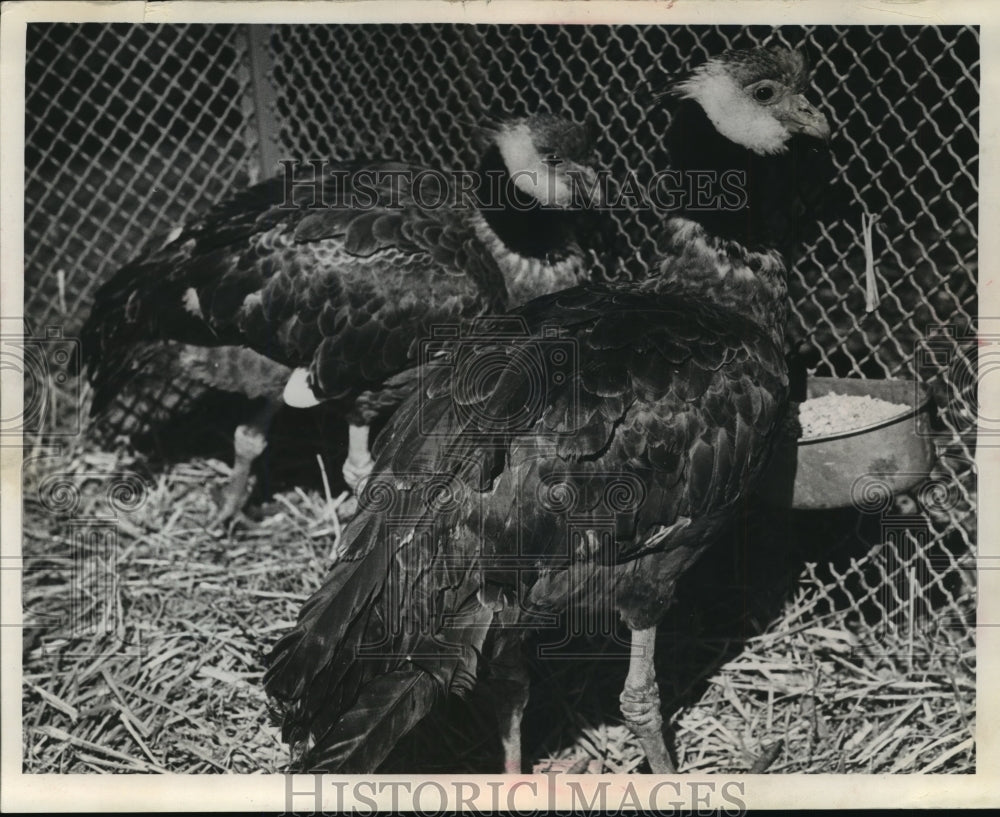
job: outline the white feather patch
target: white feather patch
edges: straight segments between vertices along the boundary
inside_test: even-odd
[[[198,317],[204,317],[201,307],[197,291],[192,287],[186,290],[182,298],[183,307],[188,312]]]
[[[175,227],[164,237],[159,249],[164,249],[178,239],[184,231],[184,225],[179,225]]]
[[[677,87],[683,96],[697,101],[720,134],[736,144],[761,155],[785,152],[790,133],[767,108],[759,105],[749,98],[744,90],[722,68],[707,67]]]
[[[523,123],[513,127],[509,127],[500,132],[496,138],[497,146],[516,187],[534,198],[541,204],[547,206],[565,206],[571,201],[572,192],[563,174],[544,161],[545,157],[541,156],[535,146],[529,127]]]
[[[320,401],[317,398],[308,383],[308,369],[302,367],[294,369],[285,385],[283,393],[283,401],[292,408],[308,408],[318,405]]]

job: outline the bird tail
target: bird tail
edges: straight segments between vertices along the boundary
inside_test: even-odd
[[[91,412],[95,415],[104,410],[116,394],[136,373],[134,344],[155,319],[144,314],[143,304],[151,299],[144,297],[143,289],[154,284],[156,271],[135,262],[124,267],[97,290],[92,309],[81,330],[80,337],[82,352],[79,369],[72,374],[85,373],[94,390]],[[153,334],[149,333],[146,339],[153,339]]]
[[[283,739],[292,745],[295,770],[355,773],[375,771],[398,741],[428,714],[436,699],[447,691],[462,695],[474,687],[478,657],[494,611],[480,601],[478,571],[469,565],[459,567],[436,558],[446,540],[431,533],[421,536],[411,524],[402,540],[392,541],[393,528],[382,513],[364,510],[346,531],[348,557],[337,563],[323,585],[303,606],[296,627],[279,641],[268,656],[265,686],[283,723]]]
[[[267,230],[289,217],[290,209],[284,205],[284,178],[275,177],[252,187],[219,204],[199,218],[178,227],[160,241],[151,244],[143,254],[120,269],[96,291],[93,309],[81,332],[82,357],[80,371],[86,370],[95,391],[94,413],[99,413],[136,371],[130,364],[133,344],[145,341],[170,340],[198,346],[242,345],[246,340],[236,321],[237,314],[246,297],[263,286],[262,271],[252,264],[239,265],[240,254],[255,233]],[[271,263],[268,274],[272,274],[277,265]]]
[[[162,251],[154,257],[133,262],[122,268],[97,290],[92,310],[80,332],[81,353],[79,365],[71,374],[85,373],[94,390],[91,414],[100,414],[146,364],[137,353],[137,344],[167,339],[200,345],[218,345],[225,340],[216,335],[201,313],[194,290],[185,279],[189,272],[183,267],[187,258],[183,250]]]

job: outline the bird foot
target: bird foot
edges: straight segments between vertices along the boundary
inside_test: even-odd
[[[567,774],[577,774],[600,773],[602,761],[587,757],[577,759],[571,758],[550,760],[535,765],[532,774],[556,772]]]
[[[210,534],[217,539],[231,537],[239,524],[252,525],[251,521],[242,511],[239,500],[234,501],[231,496],[227,496],[223,507],[210,520],[206,526]]]
[[[240,511],[244,497],[244,491],[245,485],[238,486],[241,490],[234,490],[233,483],[230,479],[225,485],[213,487],[211,491],[217,510],[209,523],[209,527],[217,527],[230,521]]]
[[[651,771],[655,774],[675,773],[676,769],[667,751],[663,736],[663,727],[658,690],[655,683],[638,687],[625,685],[620,697],[620,707],[627,726],[637,737],[646,755]]]
[[[653,686],[639,688],[626,686],[620,696],[620,708],[629,728],[638,736],[662,729],[662,718],[659,711],[659,703],[657,691]]]
[[[224,532],[231,533],[235,524],[242,516],[241,510],[246,500],[251,467],[255,459],[265,450],[267,443],[266,435],[262,429],[249,425],[238,425],[234,432],[234,463],[230,477],[221,497],[221,508],[208,525],[210,530],[215,531],[220,528],[225,528]]]
[[[374,465],[372,458],[366,453],[364,456],[348,457],[343,466],[342,471],[347,486],[356,494],[360,492],[361,483],[370,475]]]

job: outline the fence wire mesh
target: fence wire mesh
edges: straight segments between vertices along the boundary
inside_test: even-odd
[[[108,273],[130,259],[151,235],[169,228],[248,181],[255,140],[244,49],[236,27],[235,26],[29,25],[26,99],[25,230],[26,314],[39,326],[54,320],[73,330],[86,316],[94,289]]]
[[[543,110],[600,122],[600,158],[613,177],[648,178],[666,163],[661,137],[669,114],[644,110],[636,95],[647,83],[670,78],[725,48],[778,42],[806,49],[814,64],[813,91],[836,128],[836,163],[857,204],[851,219],[830,224],[798,254],[791,279],[793,336],[820,349],[817,375],[915,378],[932,386],[941,423],[936,471],[910,501],[867,509],[881,527],[879,546],[859,555],[848,547],[808,564],[792,607],[803,622],[835,619],[849,624],[874,650],[885,631],[933,633],[930,642],[953,654],[968,655],[974,639],[976,370],[979,40],[976,27],[819,27],[447,25],[281,26],[255,31],[239,26],[30,25],[26,103],[25,314],[33,327],[57,323],[72,335],[87,313],[95,287],[154,236],[274,168],[273,158],[395,157],[445,168],[475,167],[470,129],[485,115],[514,115]],[[618,254],[650,261],[656,252],[654,211],[618,213]],[[875,215],[874,262],[881,302],[875,312],[865,312],[865,264],[860,226],[863,212]]]

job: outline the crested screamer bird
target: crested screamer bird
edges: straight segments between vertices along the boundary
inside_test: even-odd
[[[98,415],[145,367],[162,365],[162,348],[169,345],[187,375],[201,383],[263,400],[257,417],[236,428],[234,472],[219,520],[230,518],[242,505],[251,464],[264,449],[268,427],[281,402],[304,408],[325,400],[342,409],[350,425],[348,456],[342,471],[352,489],[371,469],[367,429],[373,420],[390,412],[413,387],[412,371],[428,328],[507,310],[538,295],[574,285],[589,275],[594,211],[588,204],[599,193],[592,162],[594,123],[578,124],[547,113],[484,124],[476,132],[482,147],[478,173],[446,173],[415,164],[360,160],[326,164],[318,182],[275,177],[237,194],[173,231],[166,242],[126,265],[100,287],[81,335],[84,365],[94,389],[92,414]]]
[[[808,218],[806,186],[826,183],[806,172],[827,149],[829,122],[803,95],[807,72],[802,54],[782,48],[727,51],[698,67],[668,93],[678,103],[666,136],[673,168],[739,174],[745,199],[707,210],[690,201],[664,221],[664,256],[651,276],[636,283],[586,283],[530,301],[507,316],[488,321],[425,364],[419,390],[400,407],[378,443],[376,465],[344,537],[344,556],[301,610],[297,624],[271,650],[265,681],[298,770],[373,771],[442,694],[469,692],[485,666],[511,690],[496,701],[507,772],[521,772],[520,722],[529,689],[517,659],[524,632],[574,608],[614,608],[631,631],[629,666],[620,708],[657,774],[675,769],[664,740],[658,686],[653,663],[654,634],[686,570],[741,507],[761,473],[784,414],[789,387],[782,341],[787,311],[786,267],[778,247],[793,230],[792,220]]]

